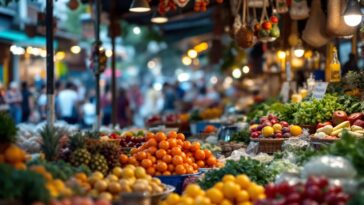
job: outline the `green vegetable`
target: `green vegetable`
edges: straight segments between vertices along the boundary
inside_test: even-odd
[[[6,164],[0,164],[0,199],[5,200],[21,200],[25,204],[30,204],[33,202],[39,201],[47,203],[50,199],[50,195],[46,187],[46,182],[44,178],[39,174],[31,171],[25,170],[18,170]]]
[[[8,114],[0,112],[0,143],[14,143],[16,140],[16,134],[17,130],[16,126],[14,122]]]
[[[217,170],[213,170],[206,173],[204,178],[198,182],[203,189],[207,189],[212,187],[213,185],[222,180],[223,177],[228,174],[231,174],[235,176],[241,174],[246,174],[252,181],[261,185],[264,185],[268,183],[273,181],[276,174],[275,172],[271,170],[264,164],[256,160],[251,159],[242,157],[239,161],[230,161],[232,160],[227,161],[224,167]]]
[[[249,144],[250,140],[250,133],[248,129],[243,129],[245,130],[238,131],[233,133],[232,136],[231,140],[230,141],[242,142],[246,144]]]

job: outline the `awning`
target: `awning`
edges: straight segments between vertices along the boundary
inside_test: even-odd
[[[12,30],[2,30],[4,31],[0,31],[0,39],[3,39],[11,42],[17,45],[18,46],[30,46],[45,47],[46,45],[46,38],[41,36],[30,37],[25,34],[24,32]],[[56,41],[54,41],[54,47],[57,48],[58,46],[58,42]]]

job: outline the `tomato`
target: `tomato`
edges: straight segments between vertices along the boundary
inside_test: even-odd
[[[270,30],[272,28],[272,24],[268,21],[264,21],[262,25],[262,28],[266,30]]]
[[[328,121],[321,123],[321,122],[317,124],[316,129],[318,129],[327,125],[331,125],[333,124],[329,121]]]
[[[277,16],[271,16],[270,18],[270,22],[274,24],[278,23],[279,20]]]

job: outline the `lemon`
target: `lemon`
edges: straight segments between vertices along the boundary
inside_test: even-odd
[[[122,168],[118,167],[114,167],[116,168],[113,168],[112,172],[115,176],[120,177],[122,176]]]
[[[269,137],[273,135],[274,133],[274,128],[270,126],[265,126],[262,130],[262,135],[265,137]]]
[[[118,181],[119,180],[118,177],[113,174],[109,174],[106,179],[111,182],[112,181]]]
[[[224,196],[220,190],[216,188],[212,188],[208,190],[207,189],[206,195],[211,201],[213,203],[218,204],[222,202],[224,198]]]
[[[236,201],[240,203],[243,202],[245,202],[249,200],[249,195],[247,191],[243,190],[242,190],[238,192],[236,197]]]
[[[96,171],[92,174],[93,178],[94,176],[95,178],[100,180],[104,178],[104,176],[101,172],[97,171]]]
[[[258,197],[263,197],[260,195],[264,194],[264,188],[262,186],[255,184],[251,184],[253,185],[249,186],[248,190],[247,190],[249,194],[250,198],[255,199],[253,200],[260,198]]]
[[[131,178],[135,177],[134,176],[134,170],[132,168],[128,167],[127,167],[123,170],[122,175],[122,177],[126,179]]]
[[[252,205],[254,204],[248,201],[245,202],[239,203],[237,204],[240,205]]]
[[[184,192],[184,194],[193,198],[198,197],[196,196],[202,195],[203,191],[202,190],[198,185],[194,184],[190,184],[190,186],[189,184]]]
[[[191,197],[187,196],[182,196],[180,202],[179,201],[178,205],[194,205],[194,201]]]
[[[169,195],[168,196],[166,199],[166,201],[167,203],[172,205],[173,204],[177,204],[180,200],[180,196],[178,194],[174,193],[173,193]]]
[[[240,191],[240,189],[239,185],[235,184],[233,181],[229,181],[225,183],[224,184],[223,189],[223,193],[226,198],[233,200],[238,191]]]
[[[290,134],[293,136],[298,136],[302,134],[302,128],[299,126],[295,125],[291,125],[290,128]]]
[[[193,204],[198,205],[210,205],[211,203],[210,199],[204,196],[197,196],[195,200],[195,203]]]
[[[234,176],[230,174],[226,175],[225,175],[222,180],[224,183],[230,181],[235,181],[235,176]]]
[[[138,178],[145,178],[147,175],[145,169],[141,167],[137,167],[134,171],[135,177]]]
[[[221,191],[222,191],[224,184],[223,182],[219,182],[215,184],[214,187],[215,188]]]
[[[53,181],[53,184],[58,191],[60,191],[64,189],[65,187],[64,182],[59,179],[57,179]]]
[[[233,205],[233,203],[226,199],[224,200],[222,200],[224,201],[219,204],[221,205]]]
[[[238,175],[236,178],[235,182],[239,185],[241,189],[246,189],[250,186],[251,182],[248,176],[244,175]]]

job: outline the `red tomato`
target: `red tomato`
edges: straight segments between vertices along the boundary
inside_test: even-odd
[[[270,30],[272,28],[272,24],[268,21],[264,21],[262,25],[262,28],[266,30]]]
[[[277,16],[271,16],[270,18],[270,22],[274,24],[278,23],[279,20]]]

